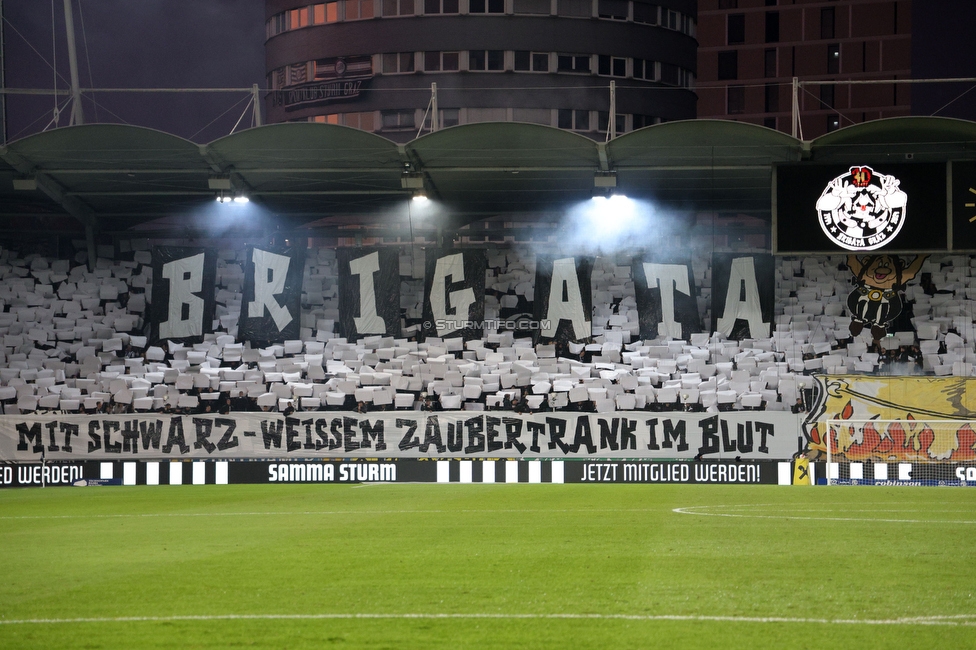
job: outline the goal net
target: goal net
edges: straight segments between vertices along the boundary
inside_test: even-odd
[[[825,475],[827,484],[868,485],[965,485],[976,486],[976,420],[916,419],[887,420],[827,419],[820,422],[826,449]]]

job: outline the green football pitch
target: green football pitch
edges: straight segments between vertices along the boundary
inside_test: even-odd
[[[649,648],[653,647],[778,648],[976,648],[976,490],[956,488],[586,485],[401,485],[327,485],[50,488],[0,491],[0,648]]]

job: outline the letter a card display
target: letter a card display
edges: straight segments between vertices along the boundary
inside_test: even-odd
[[[485,249],[427,249],[422,332],[424,337],[443,337],[462,336],[464,340],[481,338],[483,334],[485,279],[487,258]]]
[[[338,266],[338,291],[341,334],[351,341],[355,341],[364,336],[400,336],[400,299],[399,260],[398,251],[393,248],[346,248],[337,250]]]
[[[238,338],[260,344],[266,344],[300,338],[301,298],[305,259],[305,239],[297,238],[298,246],[283,246],[247,247],[244,265],[243,297],[239,322]]]
[[[153,342],[165,340],[189,342],[202,342],[204,334],[212,332],[215,309],[214,287],[216,280],[216,266],[217,256],[214,249],[198,247],[178,247],[156,246],[152,251],[153,284],[150,314],[151,326],[151,338]]]
[[[765,338],[771,335],[774,312],[775,265],[773,256],[766,254],[712,253],[712,331],[721,333],[731,340],[741,340],[749,338]]]
[[[550,256],[539,256],[537,260],[534,305],[536,318],[541,325],[536,335],[537,341],[554,339],[563,342],[576,342],[589,340],[592,330],[592,297],[591,282],[593,258],[580,256],[555,258]]]

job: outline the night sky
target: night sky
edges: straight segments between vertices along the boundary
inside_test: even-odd
[[[250,87],[254,82],[264,87],[264,0],[79,0],[74,2],[82,87]],[[97,94],[98,107],[85,100],[86,121],[122,121],[155,128],[205,143],[228,134],[246,107],[246,96],[226,94]],[[913,59],[916,77],[976,76],[976,0],[916,0],[913,13]],[[54,74],[41,57],[52,60],[51,2],[36,0],[4,0],[7,86],[13,88],[52,88]],[[8,140],[13,140],[43,129],[52,119],[53,98],[12,97],[8,102]],[[913,113],[928,116],[975,84],[912,86]],[[62,0],[54,0],[59,88],[67,88],[69,77]],[[976,88],[938,113],[944,116],[976,119]],[[19,31],[39,52],[33,52]],[[67,125],[67,111],[61,118],[61,125]],[[248,113],[241,126],[251,124]]]
[[[74,1],[81,87],[249,87],[255,83],[264,88],[264,0],[81,0],[80,5],[84,20],[84,39],[78,0]],[[228,134],[246,107],[246,95],[218,94],[96,94],[100,107],[84,101],[86,121],[126,122],[155,128],[205,143]],[[24,35],[46,60],[52,61],[51,3],[34,0],[3,0],[6,48],[6,86],[12,88],[53,88],[53,71],[16,31]],[[42,129],[52,118],[54,101],[51,96],[43,99],[16,97],[8,101],[8,140],[12,140]],[[58,80],[59,88],[69,88],[69,72],[62,0],[54,0],[58,69],[63,78]],[[210,127],[205,126],[240,101],[240,103]],[[69,115],[65,110],[60,123],[66,126]],[[250,125],[250,114],[246,115],[241,126]]]

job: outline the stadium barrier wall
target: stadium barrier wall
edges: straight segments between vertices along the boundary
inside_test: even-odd
[[[471,460],[387,459],[358,459],[341,460],[299,459],[218,461],[93,461],[43,463],[0,464],[0,488],[126,485],[197,485],[317,483],[477,483],[485,484],[554,483],[728,484],[733,485],[789,483],[791,462],[770,461],[655,461],[643,459],[611,460],[606,461],[478,459]]]

